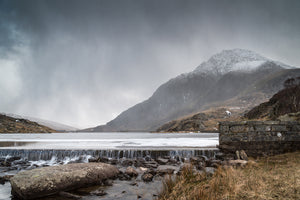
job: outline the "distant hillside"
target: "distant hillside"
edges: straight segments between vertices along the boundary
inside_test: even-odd
[[[10,117],[5,115],[0,114],[0,133],[47,133],[56,132],[56,131],[52,129],[34,122],[24,119]]]
[[[41,125],[48,127],[57,131],[58,132],[69,132],[76,131],[79,129],[74,127],[73,127],[63,124],[51,121],[38,118],[32,117],[24,116],[8,113],[0,113],[1,114],[11,117],[16,118],[26,119],[30,121],[35,122]]]
[[[254,119],[266,119],[275,120],[279,118],[281,115],[281,120],[288,119],[289,117],[293,117],[297,118],[298,114],[300,111],[300,77],[296,77],[298,78],[291,78],[285,81],[284,83],[285,89],[282,90],[277,93],[267,102],[263,103],[258,106],[254,107],[252,110],[245,114],[245,117],[251,120]]]
[[[288,78],[300,76],[300,69],[298,69],[264,57],[252,51],[240,49],[234,49],[232,50],[225,50],[213,56],[207,61],[198,66],[194,71],[184,74],[172,79],[159,87],[149,99],[130,108],[105,125],[99,126],[84,130],[88,131],[154,131],[161,126],[173,120],[208,110],[214,107],[220,107],[224,106],[234,107],[239,104],[241,110],[251,109],[250,105],[254,106],[265,101],[267,99],[283,88],[283,82]]]
[[[180,119],[174,120],[163,125],[157,129],[157,132],[217,132],[218,130],[218,122],[221,121],[229,121],[236,120],[240,119],[241,115],[240,110],[225,108],[214,108],[216,109],[212,109],[195,114],[191,116],[187,116]]]

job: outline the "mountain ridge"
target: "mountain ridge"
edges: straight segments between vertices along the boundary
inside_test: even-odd
[[[167,122],[191,113],[203,110],[203,107],[211,103],[219,101],[225,101],[233,98],[239,95],[244,91],[250,91],[253,95],[258,92],[262,92],[260,88],[255,88],[255,84],[262,82],[267,78],[273,75],[282,71],[295,69],[292,67],[269,59],[247,50],[235,49],[233,50],[226,50],[213,56],[207,61],[202,63],[192,72],[180,75],[168,81],[160,86],[153,94],[150,98],[130,108],[123,112],[113,120],[104,125],[84,130],[89,131],[133,131],[137,130],[150,131],[156,130],[160,126]],[[281,88],[282,83],[274,83],[274,89],[270,92],[266,88],[265,95],[270,96]],[[204,65],[215,67],[209,73]],[[282,73],[282,81],[291,74],[286,74]],[[218,62],[224,60],[229,54],[228,62]],[[247,62],[257,62],[249,67]],[[223,66],[228,66],[223,71],[218,69]],[[300,70],[296,70],[296,74],[300,74]],[[241,70],[243,65],[246,70]],[[202,65],[202,71],[198,68]],[[240,57],[237,56],[240,52]]]

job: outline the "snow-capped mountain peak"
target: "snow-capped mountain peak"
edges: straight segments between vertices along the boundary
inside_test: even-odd
[[[199,73],[212,73],[217,75],[221,75],[227,73],[231,71],[251,71],[257,68],[267,61],[272,61],[254,52],[249,50],[239,49],[233,49],[231,50],[224,50],[221,52],[212,56],[208,61],[204,62],[195,69],[194,72]]]

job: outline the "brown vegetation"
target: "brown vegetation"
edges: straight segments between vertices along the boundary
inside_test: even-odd
[[[19,119],[0,114],[0,133],[45,133],[58,132],[48,127],[38,124],[38,123],[23,119]]]
[[[170,122],[165,124],[156,130],[159,132],[195,132],[199,131],[204,132],[214,132],[218,131],[218,122],[222,121],[226,121],[239,120],[239,119],[242,114],[241,115],[241,110],[236,110],[222,107],[220,108],[209,109],[199,113],[176,120],[174,120]],[[225,114],[228,109],[231,113],[231,115]]]
[[[161,200],[229,200],[255,200],[278,199],[293,200],[300,199],[300,152],[296,152],[269,157],[261,158],[255,162],[251,161],[245,168],[219,167],[212,177],[204,173],[194,173],[191,167],[186,167],[183,171],[181,175],[174,178],[167,178],[164,183],[164,188],[158,199]]]

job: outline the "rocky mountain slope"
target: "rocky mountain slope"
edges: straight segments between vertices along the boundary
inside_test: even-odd
[[[149,99],[126,110],[113,120],[104,125],[84,130],[87,131],[153,131],[167,122],[180,118],[186,115],[194,114],[215,107],[220,107],[220,105],[235,106],[238,102],[243,109],[249,109],[249,104],[253,106],[253,100],[256,103],[261,103],[283,88],[282,83],[288,78],[300,75],[300,70],[290,66],[271,60],[251,51],[239,49],[225,50],[213,56],[207,61],[198,66],[194,71],[179,76],[170,80],[159,87]]]
[[[15,118],[0,114],[0,133],[47,133],[56,132],[56,131],[50,128],[28,120],[19,118]]]
[[[297,120],[300,115],[300,77],[295,78],[291,78],[284,82],[285,88],[277,93],[267,102],[263,103],[258,106],[254,107],[252,110],[245,114],[246,118],[251,120],[255,119],[270,120],[278,120],[276,119],[285,120],[292,120],[288,118],[293,118],[293,117]]]
[[[210,109],[190,116],[186,116],[180,119],[174,120],[163,125],[157,129],[157,132],[217,132],[218,130],[218,122],[221,121],[229,121],[236,120],[240,119],[241,113],[240,115],[240,110],[238,110],[227,108],[213,108],[215,109]]]

